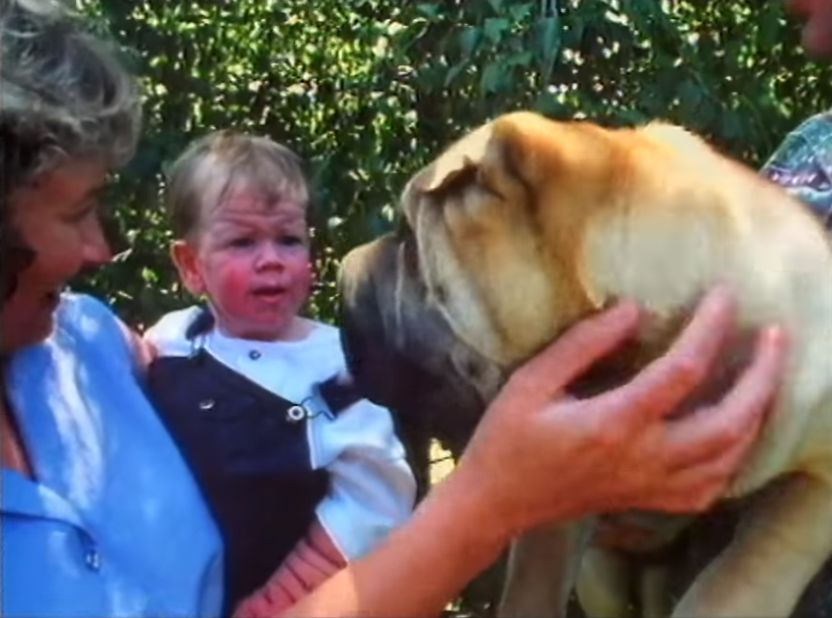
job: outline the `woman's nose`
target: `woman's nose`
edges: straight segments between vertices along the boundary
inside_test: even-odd
[[[112,257],[112,252],[99,219],[94,217],[84,230],[83,245],[83,259],[86,264],[93,265],[99,265],[104,264],[110,261]]]

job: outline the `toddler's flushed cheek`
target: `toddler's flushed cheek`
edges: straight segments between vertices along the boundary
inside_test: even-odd
[[[220,264],[215,264],[211,277],[210,294],[222,328],[232,336],[263,339],[282,339],[288,337],[294,319],[305,304],[311,291],[312,273],[307,261],[293,265],[287,265],[278,276],[266,276],[253,270],[244,260],[227,260]]]

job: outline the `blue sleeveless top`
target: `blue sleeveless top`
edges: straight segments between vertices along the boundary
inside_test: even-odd
[[[0,578],[0,605],[4,616],[138,617],[145,616],[216,616],[222,603],[222,558],[219,534],[182,459],[136,379],[134,356],[121,323],[104,305],[85,295],[66,295],[57,311],[55,331],[47,341],[20,351],[10,359],[6,377],[9,397],[36,476],[34,481],[11,469],[3,469],[0,496],[2,546]]]

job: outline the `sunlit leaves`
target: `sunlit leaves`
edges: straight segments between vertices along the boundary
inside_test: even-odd
[[[315,188],[320,289],[311,307],[316,316],[335,319],[334,275],[338,260],[349,247],[391,228],[397,197],[408,175],[462,132],[506,110],[530,107],[561,118],[593,118],[609,124],[632,124],[658,117],[681,122],[712,137],[722,147],[756,165],[767,156],[791,126],[832,102],[832,79],[829,69],[809,64],[800,50],[797,28],[785,19],[780,2],[696,0],[443,0],[417,2],[269,0],[184,0],[86,0],[81,7],[95,18],[97,29],[113,31],[142,81],[145,99],[146,134],[136,157],[122,174],[114,199],[116,226],[129,249],[118,263],[86,283],[115,302],[130,321],[148,321],[188,299],[177,285],[166,251],[170,236],[158,191],[165,167],[193,137],[222,126],[263,133],[294,147],[306,160]]]

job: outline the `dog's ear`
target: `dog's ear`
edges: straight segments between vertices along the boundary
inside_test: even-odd
[[[438,199],[452,191],[474,189],[499,200],[519,203],[523,189],[521,157],[526,137],[523,124],[533,117],[537,121],[536,115],[529,113],[515,113],[497,119],[476,129],[453,144],[429,165],[416,174],[407,185],[402,195],[401,204],[407,220],[413,225],[416,218],[416,212],[424,197]]]
[[[529,173],[537,170],[526,170],[524,153],[530,149],[539,148],[541,136],[553,130],[552,122],[540,114],[532,112],[514,112],[503,116],[472,131],[453,144],[436,159],[413,177],[404,191],[404,202],[417,201],[420,196],[440,194],[462,185],[475,184],[482,189],[497,196],[505,198],[510,191],[505,188],[506,183],[512,185]]]
[[[489,123],[478,128],[455,143],[443,153],[432,163],[416,175],[412,181],[412,190],[423,193],[436,193],[448,188],[465,176],[475,171],[481,164],[490,148],[494,147],[493,141],[494,123]]]

